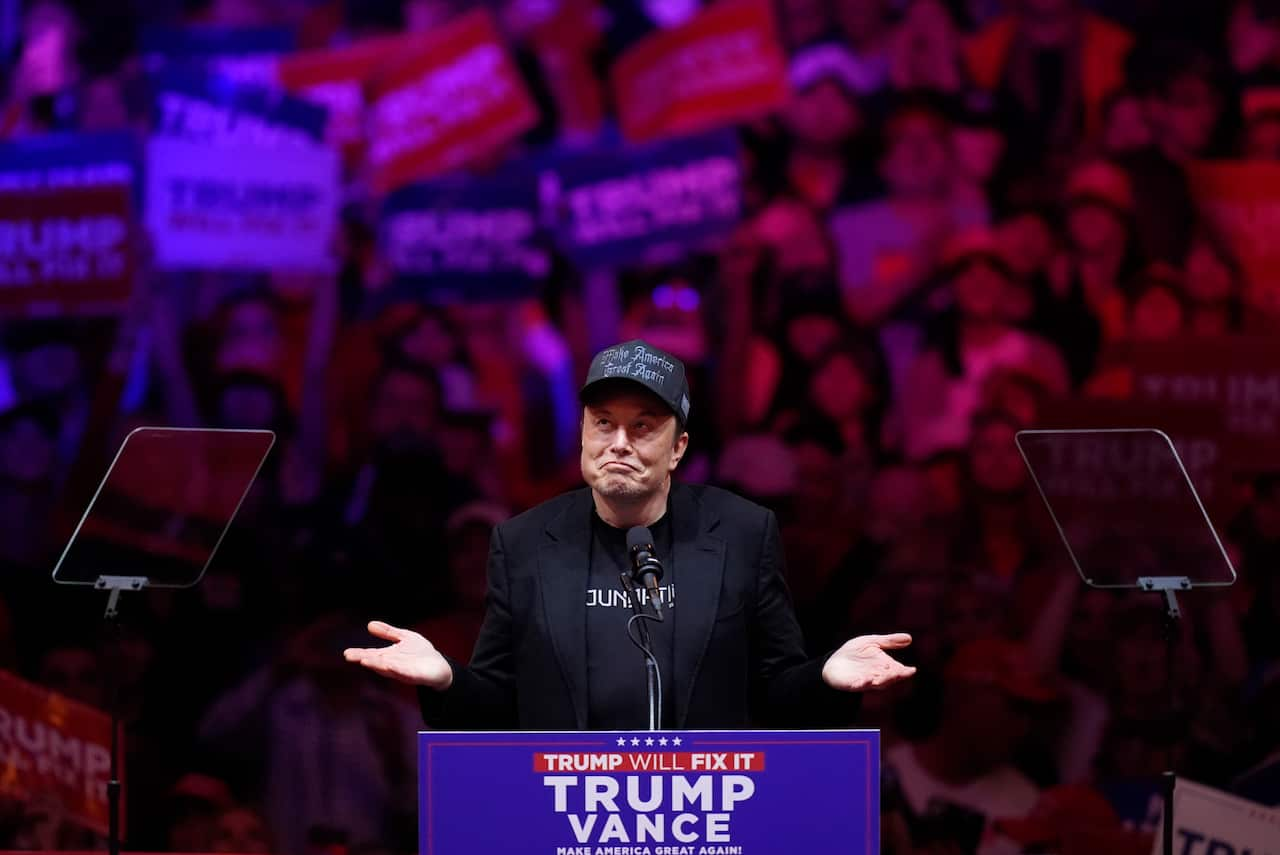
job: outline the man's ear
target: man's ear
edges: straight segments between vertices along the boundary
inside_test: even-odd
[[[670,471],[674,471],[681,461],[687,449],[689,441],[689,434],[685,431],[681,431],[675,440]]]

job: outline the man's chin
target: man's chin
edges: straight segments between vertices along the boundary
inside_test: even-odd
[[[593,489],[600,495],[606,498],[616,500],[632,500],[646,497],[650,493],[643,486],[620,474],[610,474],[598,480]]]

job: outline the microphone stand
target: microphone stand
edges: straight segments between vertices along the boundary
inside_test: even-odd
[[[631,604],[633,615],[628,621],[627,628],[628,637],[637,647],[644,657],[646,670],[646,689],[648,712],[648,731],[661,730],[662,693],[661,677],[657,661],[652,649],[650,636],[645,621],[663,622],[663,617],[655,602],[653,615],[645,611],[640,599],[642,589],[637,587],[629,572],[625,571],[620,573],[621,582]],[[634,624],[638,627],[637,633],[633,634],[631,629]]]

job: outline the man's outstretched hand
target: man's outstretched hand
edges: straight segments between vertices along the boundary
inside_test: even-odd
[[[368,630],[373,636],[395,642],[388,646],[377,648],[347,648],[343,654],[347,661],[363,665],[378,673],[403,682],[442,691],[448,689],[452,682],[452,668],[446,659],[430,642],[417,632],[392,626],[379,620],[368,623]]]
[[[823,668],[822,676],[825,683],[835,689],[843,691],[859,691],[885,688],[910,677],[916,672],[916,667],[903,665],[884,651],[908,647],[912,637],[904,632],[887,635],[875,635],[859,636],[849,640],[830,656]]]

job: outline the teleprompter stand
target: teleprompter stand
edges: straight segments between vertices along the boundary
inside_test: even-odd
[[[89,586],[108,593],[104,616],[108,652],[105,663],[111,721],[110,761],[108,787],[108,844],[111,855],[119,855],[121,843],[120,712],[119,694],[120,638],[119,602],[122,591],[138,592],[150,587],[186,588],[198,584],[252,485],[275,439],[271,431],[163,428],[146,427],[133,430],[124,440],[52,573],[54,583]]]
[[[1157,429],[1115,429],[1111,430],[1027,430],[1017,433],[1016,442],[1079,575],[1090,587],[1135,590],[1157,594],[1162,599],[1168,698],[1167,768],[1163,776],[1163,853],[1173,855],[1175,755],[1178,696],[1175,677],[1182,612],[1176,594],[1204,587],[1225,587],[1234,583],[1236,574],[1191,478],[1168,435]]]

